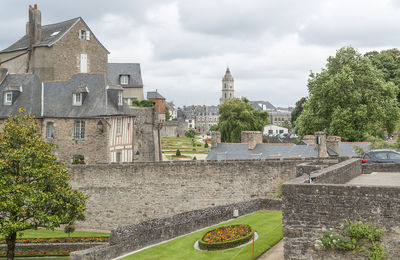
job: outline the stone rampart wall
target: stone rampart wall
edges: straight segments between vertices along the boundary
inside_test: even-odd
[[[72,174],[71,181],[73,188],[84,191],[89,197],[86,211],[87,221],[78,223],[79,228],[106,230],[110,230],[119,226],[134,224],[150,219],[166,217],[189,211],[210,207],[230,204],[258,198],[267,198],[274,194],[280,183],[296,177],[296,165],[312,160],[292,159],[288,160],[257,160],[235,161],[195,161],[119,164],[75,165],[69,167]]]
[[[282,186],[283,202],[282,210],[283,214],[284,248],[285,259],[351,259],[352,254],[340,254],[335,251],[336,258],[330,256],[324,251],[319,251],[314,248],[316,240],[323,235],[323,229],[339,229],[341,224],[348,220],[370,219],[379,226],[385,226],[387,230],[383,239],[384,246],[388,249],[393,259],[399,259],[400,237],[400,195],[400,187],[368,186],[355,186],[343,184],[350,178],[361,174],[361,164],[359,159],[352,159],[322,170],[316,175],[315,184],[304,183],[304,176],[288,182]],[[391,171],[396,168],[383,165],[366,167],[375,171]],[[338,184],[326,184],[329,182]]]
[[[110,242],[108,246],[101,246],[90,249],[72,253],[70,259],[79,260],[111,259],[144,247],[150,245],[180,236],[233,218],[233,210],[237,208],[240,216],[257,211],[265,209],[276,210],[280,210],[281,206],[281,201],[276,199],[254,199],[256,200],[245,201],[238,203],[222,206],[213,207],[181,213],[170,217],[149,220],[135,225],[131,225],[118,228],[112,231],[110,237]]]

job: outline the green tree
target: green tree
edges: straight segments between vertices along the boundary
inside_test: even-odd
[[[168,106],[165,106],[165,120],[168,121],[170,120],[171,116],[170,115],[170,111]]]
[[[19,116],[10,116],[3,125],[3,131],[0,135],[0,234],[6,238],[7,246],[7,259],[14,259],[17,232],[29,229],[35,229],[42,227],[53,229],[63,224],[71,224],[77,220],[84,220],[85,196],[82,192],[74,190],[70,187],[68,170],[60,164],[52,154],[54,146],[43,142],[39,129],[34,117],[30,115],[21,116],[25,111],[21,108]]]
[[[306,97],[302,97],[301,99],[296,102],[296,105],[294,109],[291,114],[291,122],[292,126],[295,126],[295,122],[297,119],[301,114],[303,110],[303,106],[307,99]]]
[[[188,138],[194,139],[196,134],[196,130],[194,129],[187,129],[189,130],[185,131],[185,136]]]
[[[308,83],[309,99],[304,105],[304,110],[295,122],[297,132],[301,135],[312,134],[317,131],[326,129],[329,135],[336,135],[341,136],[343,141],[362,141],[368,136],[383,136],[385,131],[391,135],[399,118],[400,112],[397,102],[396,97],[399,91],[398,87],[391,82],[386,82],[383,78],[382,73],[377,70],[372,64],[369,58],[362,56],[353,47],[343,47],[337,51],[336,56],[328,58],[326,66],[320,73],[311,73]]]
[[[263,131],[264,126],[268,124],[268,120],[269,116],[267,112],[263,112],[255,109],[253,107],[246,98],[238,99],[239,98],[234,98],[223,103],[219,108],[219,123],[218,128],[221,133],[221,137],[222,141],[227,142],[240,142],[241,136],[241,131]]]

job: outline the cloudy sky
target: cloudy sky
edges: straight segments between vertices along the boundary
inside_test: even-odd
[[[169,100],[180,106],[194,104],[218,104],[221,91],[221,80],[228,65],[235,80],[235,96],[244,96],[251,100],[262,100],[269,101],[276,106],[293,106],[296,101],[307,94],[307,80],[310,71],[319,72],[326,62],[327,57],[334,54],[340,47],[350,45],[362,52],[400,47],[400,1],[380,0],[336,0],[332,1],[314,0],[133,0],[70,0],[66,1],[46,0],[27,1],[23,0],[0,0],[2,7],[0,11],[0,49],[4,49],[25,34],[25,24],[28,18],[28,5],[37,3],[42,13],[42,24],[54,23],[80,16],[84,19],[97,37],[111,53],[109,57],[109,62],[136,62],[141,63],[145,91],[152,91],[156,89]]]

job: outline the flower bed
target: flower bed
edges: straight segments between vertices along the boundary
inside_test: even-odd
[[[254,232],[249,225],[233,225],[220,227],[210,231],[204,234],[201,240],[198,241],[199,248],[205,250],[217,250],[231,248],[236,247],[240,245],[248,242],[253,236]]]
[[[15,252],[15,256],[27,256],[31,257],[38,256],[69,256],[71,252],[71,250],[54,251],[40,250],[42,251],[36,250],[32,251],[26,252]],[[6,251],[2,251],[1,253],[0,251],[0,256],[6,256]]]
[[[68,237],[66,238],[30,238],[18,239],[17,238],[16,243],[75,243],[84,242],[82,243],[91,242],[108,242],[108,237]],[[7,240],[3,239],[0,239],[0,244],[5,244]]]

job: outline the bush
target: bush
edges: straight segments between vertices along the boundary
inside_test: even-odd
[[[181,156],[181,153],[179,149],[177,149],[176,152],[176,156]]]
[[[69,224],[64,227],[64,232],[68,234],[68,238],[69,237],[71,236],[69,235],[75,231],[75,225],[73,224]]]
[[[209,146],[207,142],[204,144],[204,148],[208,148]]]

